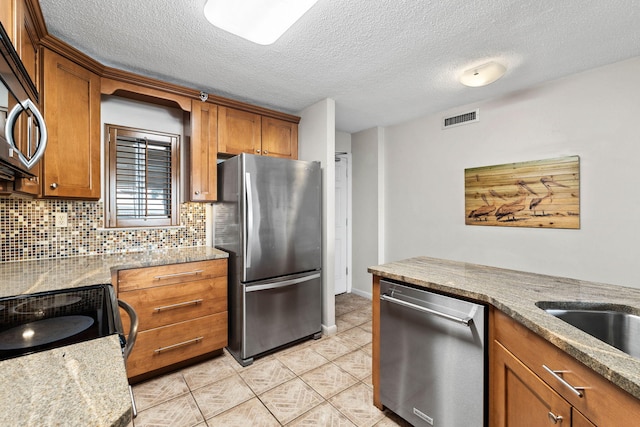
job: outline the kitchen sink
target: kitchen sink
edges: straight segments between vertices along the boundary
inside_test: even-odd
[[[631,307],[613,306],[606,304],[580,303],[554,302],[537,302],[536,305],[550,314],[562,320],[635,358],[640,359],[640,316],[626,311],[633,311]]]

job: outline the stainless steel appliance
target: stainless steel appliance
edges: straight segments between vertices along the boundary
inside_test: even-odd
[[[244,366],[251,364],[254,357],[279,347],[304,338],[321,336],[321,170],[319,162],[309,162],[242,154],[218,164],[218,202],[215,206],[215,247],[229,252],[229,352]]]
[[[0,24],[0,180],[12,181],[17,177],[24,177],[29,178],[35,176],[30,170],[40,159],[44,154],[47,141],[47,133],[44,120],[37,107],[39,96],[35,85],[30,78],[1,23]]]
[[[484,306],[466,301],[403,285],[382,279],[380,286],[380,396],[382,404],[415,426],[468,427],[483,426],[487,424],[486,400],[486,334],[485,325],[487,313]]]

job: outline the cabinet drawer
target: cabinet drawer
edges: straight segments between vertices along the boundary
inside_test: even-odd
[[[119,293],[119,298],[130,304],[136,312],[139,320],[139,330],[142,331],[221,312],[227,312],[227,277],[218,277],[217,278],[207,279],[191,282],[123,292]],[[129,317],[121,312],[124,331],[129,331]]]
[[[633,425],[640,417],[640,402],[632,396],[592,370],[511,318],[496,310],[494,314],[495,321],[494,338],[505,347],[580,412],[597,425]],[[565,381],[576,387],[585,387],[582,398],[578,396],[543,368],[543,364],[554,371],[565,371],[562,375]]]
[[[227,273],[227,262],[225,258],[218,260],[214,260],[184,263],[124,270],[118,271],[118,292],[122,292],[188,282],[215,277],[226,277]]]
[[[132,352],[127,362],[127,373],[129,378],[164,367],[213,351],[223,348],[227,345],[227,331],[228,313],[224,312],[145,331],[139,332]]]

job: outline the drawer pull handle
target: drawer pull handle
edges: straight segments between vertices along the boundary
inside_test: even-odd
[[[555,371],[544,365],[541,366],[562,384],[575,394],[581,399],[584,395],[581,390],[585,390],[585,387],[576,387],[572,385],[563,378],[562,378],[561,374],[570,371]]]
[[[559,415],[556,415],[551,412],[549,412],[548,415],[549,420],[554,424],[556,424],[559,422],[561,423],[563,419],[563,417]]]
[[[165,306],[157,307],[154,308],[154,312],[160,312],[165,310],[169,310],[183,307],[193,305],[197,305],[203,302],[203,299],[195,299],[197,300],[188,301],[174,304]]]
[[[159,280],[170,278],[185,276],[189,276],[201,274],[204,270],[195,270],[193,271],[176,273],[164,275],[154,276],[154,279]]]
[[[193,344],[200,342],[203,338],[202,336],[186,341],[182,342],[168,346],[159,348],[153,351],[157,354],[161,354],[160,353],[172,350],[188,345]]]

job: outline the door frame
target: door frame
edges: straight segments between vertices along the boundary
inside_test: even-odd
[[[347,198],[347,213],[346,236],[347,245],[345,265],[347,266],[347,279],[346,293],[351,293],[352,289],[352,279],[353,275],[352,268],[352,154],[345,152],[335,152],[335,158],[340,158],[341,160],[346,162],[347,174],[346,172]]]

